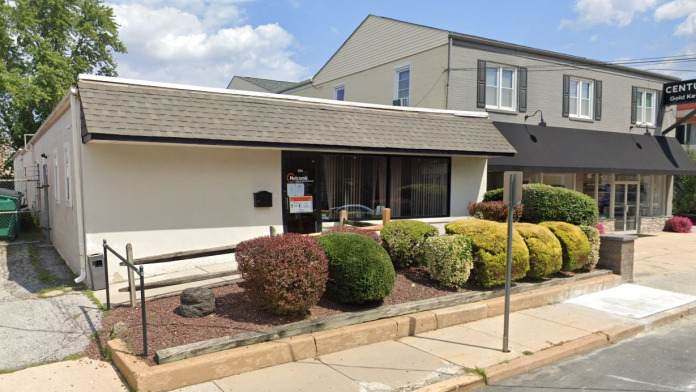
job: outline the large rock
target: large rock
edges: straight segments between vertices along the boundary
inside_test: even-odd
[[[181,303],[177,310],[178,314],[185,317],[193,317],[191,318],[202,317],[210,314],[215,311],[215,298],[211,289],[199,287],[186,289],[181,293],[180,298]]]

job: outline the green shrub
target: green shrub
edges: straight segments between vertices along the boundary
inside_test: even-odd
[[[572,271],[584,268],[587,264],[589,259],[591,250],[589,241],[587,237],[579,227],[565,222],[550,221],[539,224],[550,229],[560,242],[562,247],[563,255],[563,271]]]
[[[446,230],[447,234],[459,234],[464,235],[471,239],[474,259],[474,266],[471,273],[471,282],[486,288],[504,284],[506,268],[507,229],[506,224],[490,221],[475,219],[465,219],[446,224]],[[529,251],[520,234],[513,230],[512,267],[512,280],[524,279],[529,268]]]
[[[599,260],[600,242],[600,232],[595,226],[591,226],[581,225],[580,228],[588,239],[590,246],[590,255],[586,264],[584,268],[591,272],[597,265]]]
[[[589,196],[577,191],[541,184],[528,184],[523,186],[522,203],[524,207],[521,220],[525,222],[538,223],[546,221],[560,221],[578,225],[586,225],[593,226],[597,224],[599,214],[596,202]],[[487,192],[484,196],[485,201],[503,200],[503,189],[496,189]]]
[[[449,235],[447,236],[438,236],[428,238],[425,243],[423,253],[425,263],[432,278],[440,283],[442,286],[450,288],[459,288],[464,287],[469,278],[473,263],[472,247],[471,240],[462,235]]]
[[[527,274],[527,277],[538,279],[550,276],[560,271],[562,267],[563,257],[561,244],[552,232],[546,227],[540,225],[528,223],[518,223],[513,226],[520,234],[524,240],[528,248],[530,257],[530,268]]]
[[[395,280],[395,271],[387,253],[381,246],[367,236],[351,233],[333,233],[324,235],[319,238],[319,243],[324,250],[329,262],[329,280],[327,284],[327,293],[333,299],[342,303],[352,303],[357,304],[381,300],[392,292]]]
[[[327,258],[315,238],[290,233],[277,236],[258,238],[242,242],[237,245],[235,257],[252,299],[262,307],[273,313],[283,315],[295,314],[304,315],[310,308],[318,303],[326,288],[328,273],[328,265]]]
[[[427,238],[435,236],[439,233],[436,228],[426,223],[412,220],[398,220],[386,224],[381,231],[382,244],[390,256],[396,268],[405,268],[414,265],[422,265],[422,248]]]

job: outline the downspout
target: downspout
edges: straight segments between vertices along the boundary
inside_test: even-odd
[[[79,99],[78,101],[78,90],[73,86],[70,91],[71,126],[72,130],[73,162],[73,173],[75,194],[74,195],[74,204],[77,216],[78,245],[81,264],[80,274],[73,282],[80,283],[84,281],[87,275],[86,239],[83,201],[82,154],[82,146]]]
[[[444,109],[449,109],[449,91],[450,87],[451,67],[451,61],[452,47],[453,41],[451,35],[448,39],[448,43],[447,64],[447,68],[446,70],[447,74],[445,92],[445,105]]]

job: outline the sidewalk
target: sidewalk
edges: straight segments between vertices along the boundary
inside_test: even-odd
[[[485,371],[505,372],[502,364],[526,356],[532,361],[564,343],[575,341],[589,342],[592,349],[608,343],[608,339],[627,332],[642,330],[646,321],[612,314],[569,302],[516,312],[511,315],[510,353],[501,352],[503,319],[499,316],[401,339],[369,345],[312,359],[281,365],[180,389],[176,392],[280,391],[286,392],[322,390],[341,391],[411,391],[446,379],[459,378],[468,374],[472,381],[482,381]],[[589,347],[570,343],[579,352]]]
[[[94,391],[105,392],[128,392],[128,388],[122,383],[116,371],[110,363],[85,359],[65,361],[29,368],[8,374],[0,374],[0,390],[16,392],[90,392]]]

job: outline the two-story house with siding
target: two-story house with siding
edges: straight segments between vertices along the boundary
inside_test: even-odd
[[[488,189],[502,186],[502,173],[507,170],[523,171],[525,183],[538,182],[575,189],[596,199],[601,216],[608,231],[654,231],[662,229],[665,218],[671,215],[673,176],[696,174],[696,168],[679,144],[674,131],[665,138],[660,131],[677,121],[676,107],[662,108],[661,94],[663,83],[678,80],[673,77],[614,64],[420,25],[378,16],[369,15],[311,79],[274,92],[304,96],[373,103],[485,112],[517,151],[515,156],[488,159]],[[229,88],[243,88],[243,78],[234,77]],[[347,198],[340,203],[351,204]]]

